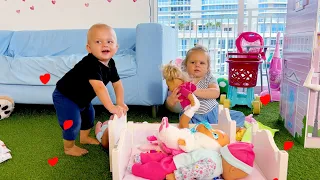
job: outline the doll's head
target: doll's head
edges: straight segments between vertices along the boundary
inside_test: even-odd
[[[188,81],[188,77],[185,73],[181,71],[181,69],[170,61],[171,62],[167,64],[162,67],[162,71],[163,77],[166,81],[166,83],[170,91],[172,91],[183,83],[187,81]]]
[[[213,129],[210,124],[199,124],[196,129],[195,137],[196,136],[198,136],[198,138],[200,146],[204,148],[213,150],[218,151],[219,151],[220,148],[230,143],[229,136],[225,133],[222,131],[217,129]]]
[[[255,154],[253,150],[253,146],[251,143],[241,142],[236,142],[225,146],[220,149],[220,151],[222,158],[222,163],[223,173],[222,175],[225,180],[234,180],[244,178],[251,174],[253,167],[255,156]]]
[[[229,137],[226,133],[222,131],[217,129],[213,129],[211,128],[209,129],[204,126],[206,125],[200,124],[197,127],[197,132],[200,132],[217,141],[220,145],[222,147],[230,143],[230,141]]]

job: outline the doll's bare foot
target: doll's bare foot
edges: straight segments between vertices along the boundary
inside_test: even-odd
[[[89,152],[85,149],[79,147],[75,145],[75,141],[64,140],[64,150],[65,154],[73,156],[82,156],[88,153]]]
[[[99,121],[98,121],[95,128],[95,135],[97,135],[101,130],[102,123]]]
[[[91,144],[98,145],[101,143],[96,139],[91,137],[87,137],[85,138],[81,138],[80,141],[81,144]]]
[[[166,180],[175,180],[175,177],[174,173],[173,173],[166,175]]]

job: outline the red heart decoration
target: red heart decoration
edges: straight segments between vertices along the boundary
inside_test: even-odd
[[[288,150],[292,148],[294,144],[293,141],[287,141],[285,142],[284,143],[284,150]]]
[[[136,2],[138,0],[133,0],[133,2]]]
[[[55,158],[48,159],[48,163],[52,166],[55,166],[56,165],[58,161],[58,157],[53,157]]]
[[[66,120],[63,125],[64,129],[65,130],[66,130],[72,127],[73,123],[73,120]]]
[[[270,101],[270,99],[271,99],[269,94],[268,94],[264,96],[262,96],[261,95],[260,100],[263,105],[267,105]]]
[[[56,2],[56,0],[52,0],[52,4],[55,4]]]
[[[17,12],[19,15],[20,11],[21,10],[16,10],[16,14]]]
[[[34,10],[34,6],[31,6],[30,9],[33,10]]]
[[[106,1],[111,2],[113,0],[108,0]]]
[[[273,180],[278,180],[278,178],[274,178]]]
[[[43,84],[47,84],[50,79],[50,74],[46,73],[46,74],[40,76],[40,79]]]
[[[85,3],[85,6],[88,7],[89,5],[89,3]]]

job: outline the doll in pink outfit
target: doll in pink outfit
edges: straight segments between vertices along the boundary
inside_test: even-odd
[[[188,127],[189,122],[195,113],[199,108],[200,107],[200,103],[196,96],[192,93],[196,90],[196,86],[192,83],[188,81],[188,75],[182,72],[180,68],[172,63],[171,61],[169,64],[164,65],[162,69],[162,73],[168,87],[171,92],[177,88],[179,88],[179,93],[182,95],[179,98],[181,106],[184,110],[184,112],[181,116],[179,122],[179,127],[182,128]]]

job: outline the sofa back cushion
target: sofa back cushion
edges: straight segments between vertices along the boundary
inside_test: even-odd
[[[87,53],[86,49],[87,35],[87,29],[76,29],[74,30],[49,30],[27,31],[17,31],[13,32],[9,46],[7,50],[7,55],[13,57],[31,57],[54,56],[66,55],[79,54],[83,54]],[[135,43],[135,28],[121,28],[115,30],[117,34],[120,49],[126,48],[130,48],[134,47]],[[1,45],[0,47],[0,53],[1,51]]]
[[[0,55],[5,55],[6,50],[7,51],[11,38],[13,34],[13,32],[11,31],[1,30],[0,33]]]

